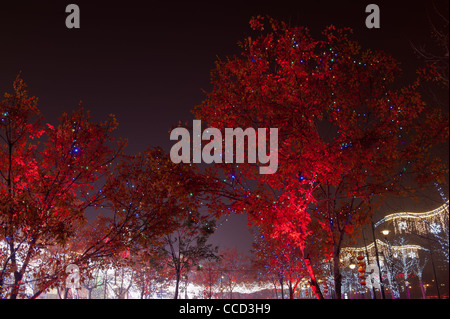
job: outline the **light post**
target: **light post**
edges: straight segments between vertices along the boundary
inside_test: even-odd
[[[352,260],[349,266],[349,267],[351,271],[350,272],[349,289],[350,298],[353,299],[353,290],[354,288],[352,283],[353,283],[354,276],[355,276],[353,271],[356,267],[356,263],[355,265]]]
[[[384,285],[382,279],[381,268],[379,259],[378,250],[375,234],[374,228],[374,224],[373,221],[371,225],[372,227],[372,233],[374,241],[374,245],[376,257],[376,260],[379,271],[378,273],[379,275],[380,288],[382,299],[387,299],[385,298]]]

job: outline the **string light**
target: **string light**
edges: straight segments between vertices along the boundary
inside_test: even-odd
[[[447,199],[446,203],[435,209],[427,212],[420,213],[404,212],[396,213],[388,215],[374,224],[375,228],[384,223],[391,222],[394,226],[394,231],[397,233],[415,233],[421,235],[428,234],[431,226],[434,232],[436,231],[441,227],[448,225],[449,219],[449,203]]]
[[[437,189],[440,195],[444,202],[448,202],[448,200],[443,191],[441,186],[436,182],[435,183],[434,182],[435,186]]]
[[[382,257],[384,255],[389,255],[391,249],[394,256],[397,255],[404,255],[409,256],[413,258],[418,258],[419,254],[419,251],[427,251],[429,250],[419,245],[404,245],[398,246],[390,245],[376,238],[377,247],[379,251],[385,253],[378,257]],[[374,262],[376,257],[375,245],[372,241],[372,243],[366,246],[360,247],[346,247],[342,248],[341,257],[340,261],[349,264],[351,264],[354,258],[359,255],[365,256],[367,251],[371,257],[370,256],[371,262]]]

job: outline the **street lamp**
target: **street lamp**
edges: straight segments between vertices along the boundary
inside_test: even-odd
[[[387,236],[390,232],[391,231],[384,229],[386,230],[382,230],[381,233],[385,236]]]
[[[379,275],[380,288],[380,292],[382,297],[382,299],[386,299],[385,296],[384,288],[384,284],[382,278],[382,273],[379,259],[379,255],[376,238],[375,233],[375,229],[373,221],[372,221],[371,225],[373,240],[374,240],[374,244],[376,260],[379,271],[378,275]]]
[[[354,268],[355,270],[356,265],[352,263],[352,264],[349,265],[349,268],[353,270]]]

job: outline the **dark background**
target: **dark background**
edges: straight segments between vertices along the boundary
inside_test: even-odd
[[[337,1],[262,1],[122,1],[25,1],[17,0],[0,2],[0,92],[12,91],[12,83],[19,71],[27,83],[31,94],[39,97],[39,106],[47,122],[55,122],[62,112],[75,109],[81,100],[97,121],[104,119],[110,113],[116,114],[120,124],[115,136],[128,138],[127,153],[143,152],[147,146],[161,146],[169,151],[171,144],[168,130],[179,122],[192,121],[190,110],[204,99],[203,90],[210,90],[210,73],[217,56],[224,57],[239,53],[237,42],[246,38],[251,31],[248,23],[251,16],[268,14],[293,24],[308,26],[315,36],[331,23],[339,27],[351,27],[363,47],[387,51],[402,63],[404,72],[399,82],[406,83],[414,78],[415,70],[420,64],[410,44],[431,46],[429,16],[433,13],[432,1],[369,1],[359,0]],[[242,251],[247,251],[252,239],[247,229],[245,214],[222,220],[213,240],[222,246],[237,247]],[[439,199],[435,189],[432,198],[411,206],[406,201],[391,203],[378,213],[379,217],[410,206],[418,210],[437,208]],[[367,29],[365,7],[371,3],[379,4],[381,12],[381,29]],[[67,29],[65,7],[71,3],[80,5],[81,29]],[[448,162],[448,150],[440,150]]]

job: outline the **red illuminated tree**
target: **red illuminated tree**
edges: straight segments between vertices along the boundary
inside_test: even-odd
[[[207,188],[207,184],[191,165],[174,164],[161,148],[155,148],[130,156],[121,154],[123,142],[116,143],[109,134],[118,126],[114,116],[102,123],[92,121],[87,111],[79,109],[71,115],[63,114],[58,126],[42,125],[36,98],[29,96],[22,80],[18,77],[14,83],[14,94],[6,94],[0,105],[0,223],[1,227],[0,240],[0,293],[2,297],[26,297],[35,298],[48,289],[64,286],[65,270],[68,264],[76,264],[82,271],[89,272],[92,265],[108,264],[131,254],[136,257],[142,249],[156,250],[163,245],[162,237],[173,232],[180,227],[180,218],[187,218],[190,210],[197,210],[200,204],[201,195]],[[101,210],[96,219],[92,216],[95,212],[92,208]],[[32,284],[32,292],[24,292]]]
[[[303,253],[296,244],[287,240],[283,240],[277,237],[265,234],[261,230],[258,234],[254,244],[256,259],[260,267],[264,267],[265,273],[269,276],[271,275],[279,281],[281,289],[281,296],[284,300],[284,286],[287,285],[290,299],[294,299],[294,295],[297,288],[303,278],[308,276],[307,269],[303,259]],[[323,297],[316,281],[317,271],[310,273],[311,278],[310,286],[316,294],[319,298]],[[310,267],[315,269],[317,267]]]
[[[133,281],[136,288],[140,293],[140,299],[147,299],[151,297],[151,295],[157,292],[157,285],[162,282],[166,282],[165,278],[169,275],[170,269],[165,266],[166,262],[163,255],[158,253],[161,252],[153,248],[155,247],[147,247],[149,248],[144,248],[134,254],[132,259],[134,272]]]
[[[273,270],[280,280],[280,284],[287,283],[290,290],[290,296],[292,299],[295,289],[304,275],[310,276],[309,284],[315,296],[319,299],[323,298],[317,279],[317,269],[315,265],[319,264],[325,259],[329,249],[322,240],[326,235],[318,222],[311,217],[308,211],[300,205],[305,202],[303,197],[299,197],[299,193],[287,188],[284,192],[278,191],[279,195],[265,196],[260,193],[252,194],[245,203],[238,202],[235,206],[239,207],[251,205],[253,218],[257,218],[254,224],[258,225],[258,236],[255,242],[255,247],[258,258]]]
[[[188,221],[198,217],[200,222],[205,222],[199,215],[193,212],[199,208],[201,196],[205,189],[204,178],[189,165],[174,164],[161,148],[149,148],[146,152],[130,155],[124,155],[107,178],[104,187],[98,192],[102,195],[100,203],[95,206],[102,212],[99,216],[84,227],[80,228],[76,235],[70,240],[70,249],[73,254],[72,262],[81,266],[90,267],[89,262],[103,258],[107,261],[116,262],[124,257],[133,256],[129,266],[135,270],[142,266],[146,269],[151,266],[149,261],[153,260],[152,264],[162,263],[164,258],[161,251],[167,243],[166,239],[176,234],[188,232],[191,236],[189,241],[196,240],[202,236],[192,237],[204,230],[199,226],[190,228],[186,226]],[[195,259],[195,253],[203,249],[205,245],[191,245],[184,253],[186,258]],[[138,280],[143,286],[148,285],[147,279],[140,272],[133,272],[133,278]],[[135,277],[139,273],[140,279]],[[183,241],[188,240],[183,237]]]
[[[223,292],[224,288],[222,284],[221,277],[221,273],[218,267],[217,260],[206,260],[199,264],[196,270],[192,272],[191,278],[193,283],[194,284],[201,288],[201,289],[197,297],[206,299],[221,298],[223,297]]]
[[[262,164],[248,165],[223,165],[228,180],[233,180],[232,196],[235,210],[248,213],[252,223],[263,226],[275,238],[288,238],[299,247],[303,260],[309,265],[308,272],[312,276],[310,253],[313,249],[323,259],[332,258],[336,297],[341,298],[341,278],[339,266],[340,251],[343,241],[356,234],[358,227],[368,222],[374,208],[375,200],[379,202],[387,195],[406,195],[411,188],[405,181],[405,176],[412,176],[419,187],[435,180],[442,181],[445,168],[440,159],[433,156],[429,149],[448,139],[448,119],[436,108],[423,102],[417,88],[418,84],[398,85],[395,81],[400,71],[399,63],[386,53],[363,49],[352,37],[349,29],[326,28],[321,39],[312,38],[307,28],[289,26],[276,20],[259,17],[251,20],[251,25],[258,35],[241,42],[242,55],[218,61],[212,75],[213,88],[204,102],[194,110],[196,117],[221,130],[228,127],[279,128],[279,170],[273,175],[260,175],[257,169]],[[309,235],[320,232],[312,227],[311,220],[325,232],[312,244],[307,239]],[[317,298],[321,296],[317,285],[313,285]]]
[[[220,253],[221,258],[217,265],[216,271],[220,272],[220,278],[221,290],[227,292],[226,298],[233,299],[233,292],[236,288],[240,286],[244,286],[252,277],[252,271],[251,266],[249,261],[249,257],[241,253],[234,247],[233,249],[227,248],[221,250]]]

